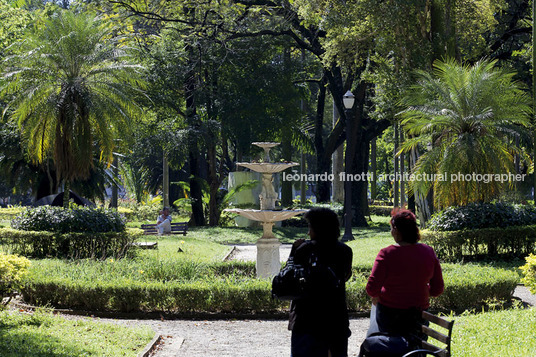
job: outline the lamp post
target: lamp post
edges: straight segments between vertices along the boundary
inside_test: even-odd
[[[352,110],[355,100],[354,96],[349,89],[343,96],[343,103],[345,108],[346,122],[346,142],[345,163],[344,198],[344,220],[345,230],[341,241],[349,241],[354,239],[352,232],[352,204],[351,181],[347,179],[351,170],[353,153],[354,148],[352,134],[353,121],[352,118]]]

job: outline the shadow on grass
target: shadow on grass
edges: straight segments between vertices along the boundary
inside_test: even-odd
[[[198,238],[206,239],[223,244],[255,244],[262,235],[263,231],[261,227],[190,227],[188,233]],[[353,227],[352,230],[355,238],[362,238],[373,237],[390,232],[390,228],[388,220],[376,220],[374,216],[373,220],[369,220],[369,227]],[[281,243],[292,243],[296,240],[302,238],[307,238],[308,227],[274,227],[273,230],[275,236],[279,239]],[[341,227],[341,236],[345,228]]]

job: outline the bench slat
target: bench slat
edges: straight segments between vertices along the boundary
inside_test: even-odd
[[[428,336],[448,345],[450,342],[450,337],[443,334],[428,327],[423,325],[421,328],[422,332],[424,333]]]
[[[425,311],[422,311],[422,316],[425,320],[429,321],[446,329],[451,330],[454,323],[454,321],[449,321]]]

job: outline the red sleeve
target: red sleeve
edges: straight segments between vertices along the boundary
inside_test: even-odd
[[[373,297],[377,297],[380,295],[381,289],[386,278],[387,274],[387,264],[385,260],[385,252],[383,248],[378,254],[375,260],[370,277],[369,278],[366,287],[366,291],[369,296]]]
[[[442,274],[442,270],[438,259],[435,254],[435,252],[431,251],[434,256],[435,260],[434,273],[430,281],[430,296],[436,297],[442,294],[444,290],[444,282]]]

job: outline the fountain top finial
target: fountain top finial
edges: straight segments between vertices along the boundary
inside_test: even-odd
[[[280,145],[280,143],[274,142],[253,142],[252,144],[262,148],[272,148],[276,146]]]
[[[265,152],[264,162],[270,162],[270,158],[269,155],[270,149],[276,146],[280,145],[280,143],[274,142],[253,142],[252,144],[257,146],[263,148]]]

